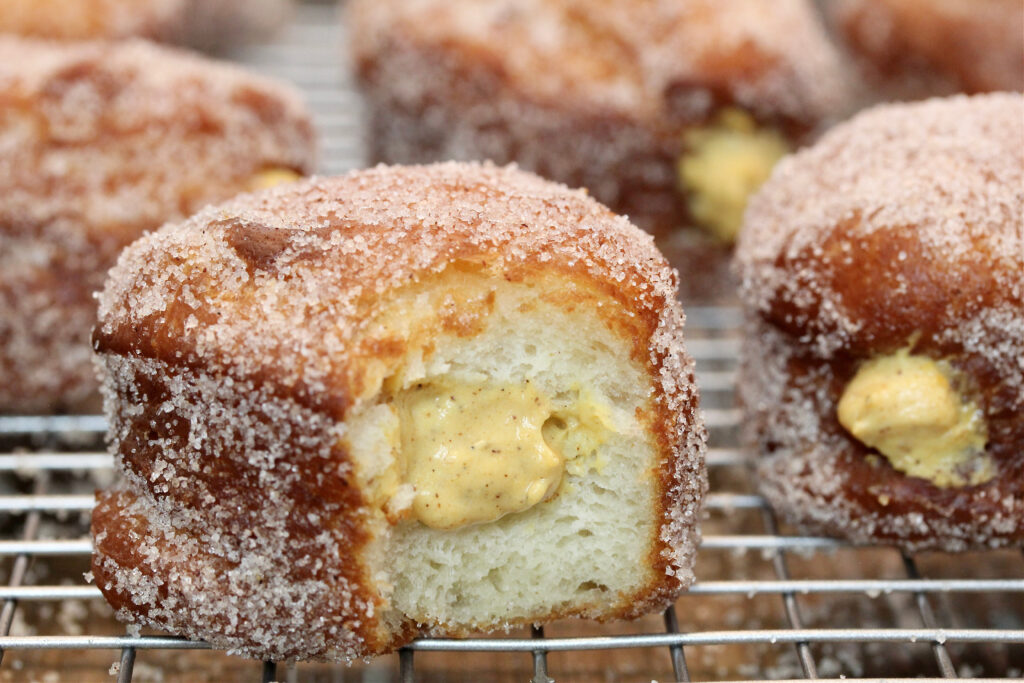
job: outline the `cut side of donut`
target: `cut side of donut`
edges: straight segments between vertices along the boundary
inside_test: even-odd
[[[376,400],[350,419],[354,460],[367,463],[367,483],[377,483],[386,513],[399,519],[382,540],[394,591],[390,601],[405,617],[445,632],[528,621],[539,615],[637,613],[636,599],[666,581],[661,531],[664,509],[661,463],[644,367],[634,361],[629,321],[609,298],[565,278],[533,276],[517,284],[451,272],[426,287],[417,287],[392,302],[387,320],[367,343],[385,340],[407,346],[406,354],[383,380]],[[545,451],[552,464],[537,463],[544,455],[516,453],[517,448]],[[437,328],[452,330],[435,338]],[[542,490],[530,500],[529,488]]]

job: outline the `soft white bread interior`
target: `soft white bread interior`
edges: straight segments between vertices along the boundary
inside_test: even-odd
[[[546,402],[540,416],[544,441],[564,459],[564,472],[553,496],[523,511],[506,515],[497,520],[453,528],[432,528],[414,519],[403,519],[392,528],[381,525],[378,584],[393,588],[385,594],[398,619],[411,619],[435,631],[452,632],[531,621],[539,615],[578,614],[592,616],[642,613],[647,601],[638,599],[664,580],[665,559],[661,557],[662,460],[652,427],[651,383],[642,364],[633,360],[633,339],[608,325],[601,312],[614,302],[563,277],[537,277],[514,283],[462,273],[446,273],[425,286],[415,287],[396,299],[370,334],[411,344],[397,365],[379,369],[380,390],[349,416],[349,444],[366,486],[383,489],[378,496],[392,517],[410,509],[411,491],[402,485],[401,413],[393,407],[403,394],[423,386],[532,387]],[[455,303],[460,324],[454,333],[435,334],[444,324],[437,318]]]

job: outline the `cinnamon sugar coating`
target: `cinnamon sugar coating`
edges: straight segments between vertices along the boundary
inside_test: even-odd
[[[802,528],[846,536],[859,542],[881,541],[909,548],[959,549],[1022,544],[1024,534],[1024,274],[1024,95],[995,94],[877,107],[834,129],[813,147],[783,161],[750,206],[735,261],[749,324],[740,390],[750,417],[749,434],[762,450],[762,488],[775,506]],[[945,359],[968,379],[966,391],[977,400],[988,427],[988,450],[998,470],[994,480],[982,485],[942,490],[925,481],[902,475],[845,432],[835,418],[836,401],[862,361],[905,348],[936,359]]]
[[[869,83],[879,90],[878,94],[889,99],[915,99],[958,92],[1024,91],[1024,4],[1016,0],[831,0],[825,5],[832,21],[848,48],[861,62]]]
[[[75,40],[141,38],[208,49],[222,49],[230,45],[269,35],[285,18],[291,9],[291,0],[6,0],[0,7],[0,32],[45,39]]]
[[[607,324],[630,341],[631,355],[649,377],[653,438],[658,450],[655,541],[649,551],[657,579],[622,603],[567,605],[553,613],[532,615],[521,624],[563,616],[630,617],[665,606],[692,580],[700,502],[706,485],[703,461],[705,434],[698,412],[692,360],[683,351],[683,315],[676,298],[677,278],[647,236],[585,195],[509,167],[448,163],[422,167],[380,167],[243,196],[148,235],[124,251],[100,298],[100,324],[93,337],[106,373],[105,388],[114,451],[125,478],[119,490],[102,495],[93,520],[96,583],[123,618],[168,629],[253,657],[342,659],[389,651],[408,641],[419,630],[388,601],[387,522],[356,474],[361,468],[341,437],[381,386],[374,368],[407,351],[401,339],[378,340],[370,333],[394,293],[451,272],[472,273],[509,284],[554,276],[598,292]],[[455,309],[443,318],[459,338],[477,334],[472,317]],[[473,624],[443,623],[428,627],[435,636],[471,633]],[[506,629],[519,621],[481,626]]]
[[[274,166],[310,173],[314,162],[314,138],[309,116],[294,90],[232,67],[140,42],[68,45],[7,37],[0,38],[0,255],[0,411],[27,412],[79,407],[97,392],[87,341],[95,319],[94,292],[123,246],[166,220],[180,219],[209,202],[222,200],[246,188],[253,174]]]
[[[595,197],[651,232],[665,233],[689,223],[675,168],[687,128],[708,122],[725,106],[747,109],[760,123],[781,129],[796,145],[843,107],[846,96],[844,74],[809,2],[796,0],[768,3],[757,0],[603,0],[599,2],[575,0],[457,0],[367,0],[350,3],[348,15],[358,76],[370,103],[371,154],[380,161],[405,163],[447,158],[510,161],[571,186],[588,188]]]

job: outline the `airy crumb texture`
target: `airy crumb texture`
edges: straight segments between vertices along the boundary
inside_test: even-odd
[[[389,651],[421,632],[452,634],[524,624],[560,616],[627,617],[663,607],[693,580],[706,436],[698,411],[692,361],[683,350],[683,315],[676,298],[677,278],[648,236],[586,196],[509,167],[448,163],[423,167],[384,167],[305,182],[242,197],[150,234],[124,251],[100,298],[100,325],[94,337],[106,375],[105,395],[115,455],[125,477],[120,489],[102,496],[94,517],[96,583],[124,618],[200,638],[252,657],[342,659]],[[493,523],[444,532],[389,517],[408,505],[408,493],[393,487],[398,465],[387,435],[398,430],[390,401],[396,392],[433,380],[532,384],[558,408],[591,405],[602,417],[591,456],[570,464],[556,499]],[[609,564],[622,570],[582,578],[601,554],[605,529],[617,529]],[[579,555],[579,570],[561,561]]]
[[[703,124],[724,106],[742,107],[764,124],[782,129],[795,145],[846,107],[847,81],[839,59],[807,0],[600,0],[355,0],[347,9],[357,73],[370,105],[371,151],[379,161],[405,163],[447,159],[490,159],[500,163],[515,162],[542,175],[576,187],[587,187],[595,197],[650,231],[665,232],[686,224],[685,207],[677,189],[676,166],[687,127]]]
[[[210,202],[223,200],[247,188],[253,175],[267,168],[286,168],[305,173],[314,169],[315,145],[311,121],[295,90],[230,66],[141,42],[61,44],[0,36],[0,219],[0,411],[30,412],[75,407],[96,393],[87,338],[96,316],[92,296],[123,245],[168,220],[180,219]]]
[[[1024,95],[995,94],[875,108],[830,132],[818,144],[781,162],[749,207],[735,260],[750,323],[739,390],[750,416],[748,433],[766,455],[761,467],[764,492],[786,516],[808,530],[840,534],[861,542],[886,541],[914,549],[933,547],[952,549],[1018,544],[1024,539],[1024,322]],[[978,402],[988,427],[988,452],[996,463],[997,476],[986,485],[943,489],[899,473],[844,431],[835,418],[836,402],[862,361],[908,347],[915,353],[947,360],[967,379],[957,389]]]
[[[266,36],[283,22],[291,9],[292,0],[5,0],[0,6],[0,32],[38,38],[68,40],[143,38],[195,47],[222,49],[229,45]]]

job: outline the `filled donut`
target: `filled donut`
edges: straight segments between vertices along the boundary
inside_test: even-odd
[[[913,99],[959,92],[1024,91],[1024,4],[1017,0],[832,0],[826,4],[832,23],[846,46],[859,62],[869,85],[876,90],[875,98]]]
[[[140,42],[60,44],[0,36],[0,379],[0,412],[26,412],[81,409],[98,396],[88,341],[97,311],[93,296],[122,247],[165,221],[181,219],[207,203],[223,200],[260,184],[313,171],[314,137],[308,113],[292,89],[222,64]]]
[[[958,550],[1023,544],[1024,540],[1024,219],[1024,95],[995,94],[877,107],[834,129],[813,147],[782,162],[751,204],[735,257],[748,324],[739,388],[748,416],[749,435],[760,451],[761,488],[775,509],[801,530],[916,549]]]
[[[731,243],[740,224],[746,200],[782,155],[803,142],[845,105],[845,80],[839,61],[809,3],[804,0],[603,0],[355,0],[349,4],[348,19],[357,74],[368,101],[371,156],[382,162],[405,163],[454,158],[512,161],[549,178],[587,189],[598,199],[651,232],[665,236],[681,226],[700,225],[720,242]]]
[[[105,374],[106,407],[122,485],[100,496],[93,518],[95,581],[121,616],[263,659],[357,657],[390,651],[420,633],[448,637],[572,616],[600,619],[629,618],[666,606],[691,582],[704,473],[705,432],[697,408],[692,362],[685,352],[675,276],[647,236],[585,195],[512,168],[449,163],[423,167],[384,167],[277,188],[237,199],[151,234],[126,249],[103,291],[95,343]]]
[[[45,39],[76,40],[142,38],[208,49],[221,48],[267,36],[285,21],[291,9],[291,0],[5,0],[0,5],[0,32]]]

